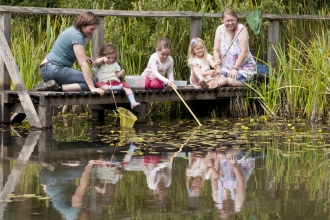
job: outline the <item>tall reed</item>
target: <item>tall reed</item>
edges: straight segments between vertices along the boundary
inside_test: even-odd
[[[327,98],[324,92],[327,87],[322,79],[327,80],[328,63],[318,57],[326,57],[329,53],[327,47],[328,43],[327,34],[321,35],[327,32],[327,21],[302,21],[290,20],[281,22],[281,32],[280,47],[277,53],[279,64],[271,72],[270,84],[254,88],[257,92],[257,98],[267,111],[282,117],[311,117],[315,111],[317,102],[318,115],[327,115]],[[155,50],[157,40],[162,37],[167,37],[172,41],[173,47],[171,54],[175,61],[174,70],[176,79],[189,80],[189,70],[186,64],[186,57],[189,41],[189,19],[179,18],[163,18],[105,17],[105,42],[113,42],[120,49],[120,59],[123,67],[128,75],[139,75],[146,67],[149,57]],[[32,89],[37,82],[41,80],[38,66],[49,51],[59,33],[71,25],[74,16],[43,16],[15,15],[12,27],[12,50],[23,78],[26,83],[28,89]],[[288,1],[286,6],[282,1],[242,1],[238,0],[214,2],[196,1],[191,4],[181,0],[171,1],[167,0],[159,2],[160,1],[135,1],[128,7],[135,11],[143,10],[188,11],[219,13],[226,7],[231,7],[240,13],[247,13],[256,8],[262,9],[264,13],[306,13],[326,15],[328,6],[325,1],[320,0],[308,5]],[[250,35],[250,48],[252,52],[260,62],[266,62],[268,45],[266,41],[268,21],[264,20],[262,26],[262,30],[259,36]],[[212,55],[215,28],[222,23],[219,19],[203,18],[203,26],[202,37],[205,41],[208,50]],[[125,5],[126,3],[98,1],[93,2],[87,1],[75,1],[68,3],[60,2],[65,7],[81,7],[95,9],[116,9],[117,5]],[[91,43],[86,47],[87,53],[91,57]],[[39,18],[37,25],[31,25],[30,20]],[[76,63],[73,68],[80,68]],[[310,67],[318,67],[320,71]],[[323,49],[317,49],[317,45]]]

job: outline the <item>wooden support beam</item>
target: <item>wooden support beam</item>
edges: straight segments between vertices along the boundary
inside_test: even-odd
[[[30,97],[25,86],[25,84],[22,78],[17,65],[15,61],[3,31],[1,27],[0,34],[0,53],[3,59],[8,70],[10,76],[15,87],[17,91],[24,110],[29,122],[31,127],[39,128],[43,127],[41,123],[38,115]]]

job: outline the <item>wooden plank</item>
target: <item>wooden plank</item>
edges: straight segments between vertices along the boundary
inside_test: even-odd
[[[8,6],[0,5],[0,12],[5,12],[23,14],[39,14],[62,15],[79,15],[86,11],[90,11],[94,13],[99,16],[110,16],[133,17],[153,17],[176,18],[188,18],[192,17],[197,18],[204,18],[202,17],[211,18],[221,18],[221,13],[199,13],[187,11],[139,11],[117,10],[92,10],[78,9],[56,8],[28,7]],[[330,20],[330,16],[312,15],[301,15],[279,14],[263,14],[262,16],[263,18],[280,20]],[[238,18],[245,18],[248,13],[238,13]]]
[[[1,28],[0,33],[0,52],[8,70],[9,74],[16,89],[28,120],[31,127],[42,128],[39,118],[31,100],[19,71],[19,70],[15,62],[9,46],[2,30]]]

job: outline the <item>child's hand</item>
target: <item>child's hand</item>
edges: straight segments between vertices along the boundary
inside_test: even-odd
[[[122,70],[116,73],[117,77],[123,77],[125,73],[125,72],[126,71]]]
[[[177,86],[173,83],[175,82],[169,81],[168,81],[167,85],[172,87],[176,89],[177,89]]]
[[[103,62],[106,63],[108,62],[108,58],[104,57],[102,57]]]

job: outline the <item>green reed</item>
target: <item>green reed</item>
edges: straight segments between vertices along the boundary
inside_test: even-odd
[[[328,58],[330,53],[329,46],[329,39],[326,27],[322,24],[315,29],[321,30],[307,38],[305,37],[299,38],[292,35],[285,39],[286,43],[282,43],[276,52],[277,58],[277,62],[275,67],[271,69],[269,83],[253,88],[257,93],[257,97],[266,107],[268,113],[271,112],[273,116],[288,117],[305,117],[310,118],[321,117],[327,115],[328,107],[328,99],[327,90],[329,83],[329,75],[330,64]],[[288,26],[293,26],[293,23]],[[294,34],[289,32],[289,35]],[[306,33],[308,36],[310,33]]]
[[[280,47],[277,53],[279,63],[276,67],[271,69],[270,85],[252,86],[257,93],[255,98],[270,115],[285,117],[312,117],[318,108],[318,116],[327,116],[327,98],[324,93],[327,88],[327,77],[329,66],[325,58],[329,54],[327,34],[321,34],[327,32],[327,21],[305,21],[289,20],[281,22],[281,32]],[[181,18],[152,18],[112,17],[105,17],[105,36],[104,41],[114,43],[120,51],[120,61],[127,75],[140,75],[147,65],[148,59],[155,50],[157,40],[163,37],[168,37],[173,45],[171,54],[175,61],[174,70],[176,79],[188,80],[190,74],[186,62],[189,43],[189,19]],[[32,89],[37,82],[41,80],[38,67],[41,62],[49,51],[59,33],[72,24],[73,16],[43,16],[15,15],[12,27],[12,51],[27,88]],[[179,0],[173,1],[167,0],[163,1],[140,1],[131,3],[129,9],[137,11],[141,10],[150,11],[160,10],[169,11],[192,11],[204,13],[219,13],[226,7],[231,7],[240,13],[247,13],[257,8],[263,9],[263,13],[274,13],[311,14],[328,15],[328,7],[325,1],[320,0],[308,5],[289,1],[242,1],[238,0],[214,2],[204,1],[187,2]],[[261,32],[257,37],[250,32],[250,48],[252,52],[261,63],[265,62],[268,46],[266,40],[269,21],[264,19]],[[213,53],[214,32],[221,23],[220,19],[208,18],[203,18],[202,30],[202,37],[205,41],[209,53]],[[85,1],[75,1],[68,3],[61,2],[63,8],[72,7],[81,7],[95,9],[115,9],[126,4],[117,2],[109,3],[102,1],[96,1],[92,3]],[[91,43],[86,48],[86,53],[91,56]],[[39,19],[37,25],[31,25],[30,20]],[[73,68],[79,68],[76,62]],[[240,22],[245,23],[243,18]]]

